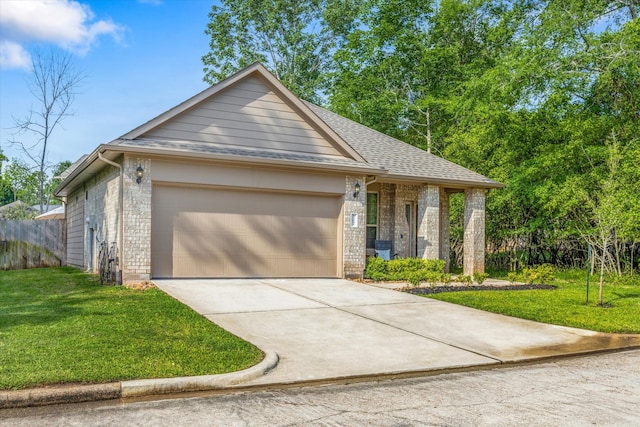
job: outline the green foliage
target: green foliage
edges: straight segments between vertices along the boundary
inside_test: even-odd
[[[489,274],[488,273],[484,273],[474,272],[473,277],[473,281],[480,285],[482,285],[484,282],[489,276]]]
[[[463,285],[469,286],[472,284],[473,280],[472,276],[467,275],[463,274],[461,274],[457,276],[455,280],[460,283],[465,284]]]
[[[523,269],[522,274],[523,281],[527,284],[549,284],[554,278],[554,271],[552,266],[548,264],[545,264],[537,266]]]
[[[511,285],[515,284],[518,280],[518,276],[517,272],[509,272],[507,275],[508,280]]]
[[[415,286],[422,282],[434,283],[440,281],[444,275],[444,260],[430,260],[418,258],[401,258],[385,261],[378,257],[370,257],[367,262],[366,271],[366,277],[378,281],[382,281],[386,280],[393,281],[401,281],[406,280]]]
[[[222,0],[219,6],[214,4],[209,15],[210,21],[205,31],[210,38],[210,51],[201,58],[205,68],[205,81],[214,84],[235,72],[257,61],[261,62],[281,81],[299,97],[316,102],[320,100],[319,93],[326,80],[331,57],[330,53],[339,39],[330,27],[345,29],[348,25],[345,18],[356,11],[343,2],[332,0]]]
[[[371,257],[367,260],[366,269],[366,277],[376,281],[386,280],[388,271],[387,266],[387,262],[381,258],[377,257]]]

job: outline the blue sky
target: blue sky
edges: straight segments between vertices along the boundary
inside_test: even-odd
[[[0,0],[0,146],[7,157],[25,157],[17,148],[9,146],[7,140],[12,138],[13,115],[23,119],[34,102],[27,86],[29,56],[36,48],[46,51],[51,47],[65,49],[73,55],[78,67],[86,77],[73,105],[75,116],[67,118],[52,136],[49,151],[49,162],[54,163],[64,160],[74,161],[83,154],[89,153],[99,144],[109,142],[206,88],[201,57],[208,52],[208,39],[204,32],[213,0],[48,0]]]

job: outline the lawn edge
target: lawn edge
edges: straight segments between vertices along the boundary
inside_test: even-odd
[[[221,389],[241,384],[255,379],[266,374],[277,367],[280,358],[275,351],[262,351],[266,355],[259,363],[241,371],[222,374],[168,378],[133,380],[96,384],[82,385],[50,386],[20,390],[0,391],[0,409],[18,408],[64,404],[137,397],[153,395]]]

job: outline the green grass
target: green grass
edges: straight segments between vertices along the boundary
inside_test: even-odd
[[[465,291],[435,294],[428,297],[492,312],[546,323],[580,328],[603,332],[632,333],[640,333],[640,280],[629,284],[605,284],[603,302],[607,308],[597,306],[598,298],[598,286],[597,279],[591,278],[588,306],[586,303],[586,277],[583,271],[574,271],[556,272],[556,279],[551,283],[558,287],[554,290],[485,291]]]
[[[95,277],[70,267],[10,271],[0,271],[0,389],[16,389],[39,385],[63,383],[91,383],[144,378],[155,378],[225,373],[243,369],[259,362],[263,356],[259,349],[224,330],[157,289],[135,290],[119,286],[110,287],[100,286]]]

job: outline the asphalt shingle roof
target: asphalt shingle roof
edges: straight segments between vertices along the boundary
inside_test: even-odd
[[[489,187],[501,187],[501,184],[482,175],[430,153],[367,127],[316,105],[306,102],[305,103],[310,109],[368,162],[373,166],[378,166],[388,170],[388,176],[403,178],[413,178],[443,182],[477,183]]]
[[[331,156],[298,154],[290,152],[250,148],[231,147],[220,144],[206,142],[202,143],[190,141],[140,138],[131,140],[125,139],[118,139],[109,143],[111,145],[116,145],[128,147],[169,150],[178,152],[210,154],[215,155],[226,155],[247,158],[282,160],[315,164],[319,164],[341,166],[351,168],[361,168],[371,170],[371,165],[343,157]]]

